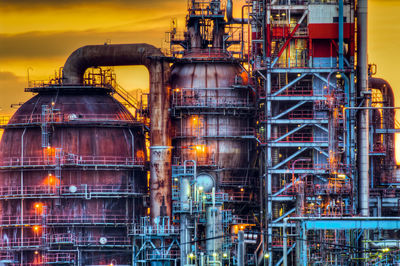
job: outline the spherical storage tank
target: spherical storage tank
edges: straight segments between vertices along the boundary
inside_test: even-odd
[[[69,86],[50,85],[29,90],[39,93],[21,106],[11,119],[5,129],[0,146],[0,245],[2,258],[26,265],[30,263],[63,263],[80,265],[131,264],[132,245],[129,234],[132,222],[144,214],[143,196],[146,191],[146,174],[143,168],[146,160],[145,143],[143,128],[134,118],[125,107],[111,96],[109,89],[93,86]]]

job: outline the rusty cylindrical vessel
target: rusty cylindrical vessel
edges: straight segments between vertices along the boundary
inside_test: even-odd
[[[243,189],[253,181],[254,174],[250,168],[255,159],[253,122],[254,114],[254,99],[247,85],[247,76],[239,64],[231,61],[229,57],[222,54],[214,55],[211,59],[207,54],[191,54],[185,57],[189,62],[179,62],[174,64],[171,74],[172,92],[172,111],[174,134],[173,142],[175,163],[182,163],[186,160],[197,160],[198,173],[207,173],[215,179],[217,191],[229,193],[231,203],[249,203],[254,196],[253,191]]]

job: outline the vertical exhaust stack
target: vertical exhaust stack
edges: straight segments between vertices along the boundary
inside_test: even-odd
[[[82,85],[84,72],[90,67],[109,66],[138,65],[143,65],[148,69],[150,78],[150,117],[151,121],[150,132],[151,153],[150,154],[150,177],[151,217],[154,218],[161,215],[160,214],[164,198],[166,203],[166,215],[171,216],[171,185],[170,181],[171,157],[170,121],[168,112],[170,104],[170,92],[169,88],[170,68],[168,63],[163,60],[164,56],[160,50],[149,44],[119,44],[115,45],[91,45],[82,47],[73,52],[69,57],[66,62],[63,69],[63,85]]]
[[[359,206],[360,216],[369,216],[369,181],[370,183],[369,166],[369,111],[366,109],[360,111],[358,129],[358,162]],[[370,103],[370,92],[368,86],[368,64],[367,51],[368,47],[367,42],[368,2],[367,0],[359,0],[357,8],[358,28],[358,74],[358,88],[359,96],[364,99],[362,106],[369,107]]]

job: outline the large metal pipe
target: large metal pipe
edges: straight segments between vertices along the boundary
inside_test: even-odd
[[[243,16],[241,19],[233,18],[233,0],[227,0],[226,7],[226,15],[228,24],[247,24],[248,22],[248,20],[243,18]],[[242,12],[243,14],[243,11]]]
[[[171,185],[170,181],[171,161],[171,150],[170,125],[168,110],[170,106],[170,91],[169,87],[170,69],[169,63],[163,60],[164,55],[160,50],[153,46],[148,44],[117,44],[113,45],[91,45],[82,47],[73,52],[69,57],[66,62],[63,69],[63,85],[81,85],[83,82],[83,76],[86,70],[91,67],[108,66],[139,65],[143,65],[148,69],[150,78],[150,117],[151,121],[150,132],[150,179],[151,217],[154,218],[160,215],[160,210],[164,200],[165,200],[167,207],[166,215],[171,215]]]
[[[368,80],[368,85],[370,89],[376,89],[380,91],[382,95],[385,108],[386,107],[394,107],[394,95],[393,90],[390,84],[385,80],[380,78],[370,77]],[[387,149],[386,153],[385,162],[385,168],[389,167],[389,169],[393,170],[395,165],[395,145],[394,134],[385,134],[384,138],[385,140],[385,145]],[[395,109],[384,109],[382,111],[383,123],[382,128],[387,129],[395,129]]]
[[[364,109],[359,111],[358,138],[358,166],[359,174],[358,178],[359,188],[359,210],[361,216],[369,216],[369,109]],[[370,95],[368,85],[368,75],[367,40],[368,0],[359,0],[357,8],[358,46],[358,56],[357,54],[358,62],[357,61],[358,69],[358,90],[359,94],[363,99],[363,107],[369,107],[370,103]]]

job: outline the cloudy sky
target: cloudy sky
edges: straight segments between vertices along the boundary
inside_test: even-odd
[[[180,30],[184,27],[187,0],[47,0],[0,0],[0,113],[11,113],[10,104],[22,102],[32,95],[22,92],[27,83],[27,73],[29,69],[30,80],[45,80],[62,66],[70,53],[78,47],[88,44],[147,42],[158,47],[164,46],[165,32],[170,29],[171,18],[177,18]],[[399,57],[398,51],[400,44],[400,24],[397,20],[400,9],[400,0],[370,0],[369,27],[369,61],[378,64],[378,76],[388,79],[394,88],[400,87],[400,76],[397,65]],[[117,79],[126,89],[141,88],[146,89],[148,85],[148,75],[144,67],[125,67],[117,69]],[[398,103],[400,105],[400,92],[396,92]]]

